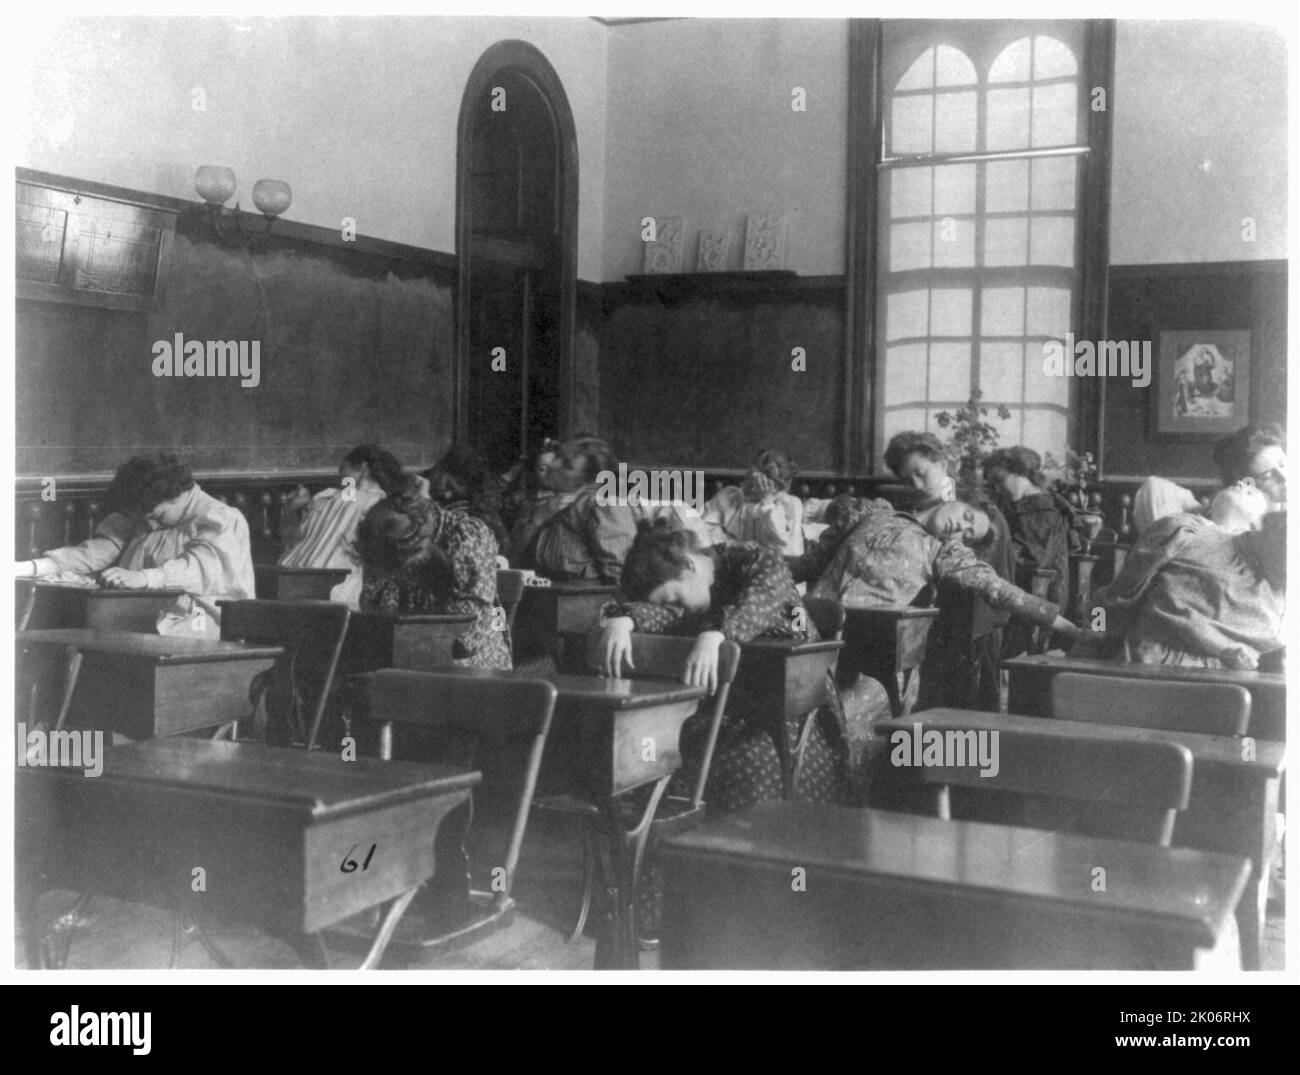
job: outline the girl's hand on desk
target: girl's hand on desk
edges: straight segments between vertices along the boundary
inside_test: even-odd
[[[147,587],[147,577],[144,571],[134,571],[111,566],[101,573],[101,578],[104,584],[111,588],[131,589]]]
[[[601,671],[604,676],[612,678],[620,678],[624,662],[629,670],[635,670],[632,658],[632,650],[631,635],[634,624],[632,618],[623,616],[610,619],[604,627],[600,641]]]
[[[698,636],[696,643],[688,658],[682,680],[689,685],[706,687],[711,694],[716,693],[718,677],[718,654],[719,648],[725,637],[721,631],[705,631]]]

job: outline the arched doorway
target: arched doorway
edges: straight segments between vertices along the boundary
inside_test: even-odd
[[[572,420],[578,190],[577,142],[572,113],[557,74],[540,51],[523,41],[501,41],[488,49],[472,70],[460,108],[457,160],[457,249],[459,276],[456,325],[455,437],[479,445],[497,471],[506,469],[522,452],[533,452],[542,438],[569,431]]]

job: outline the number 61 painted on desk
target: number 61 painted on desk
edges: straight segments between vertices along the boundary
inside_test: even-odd
[[[341,872],[347,873],[351,873],[357,870],[358,866],[357,862],[351,858],[351,853],[358,845],[353,845],[345,855],[345,857],[340,867]],[[377,844],[372,844],[366,857],[359,867],[364,871],[367,868],[376,849]]]

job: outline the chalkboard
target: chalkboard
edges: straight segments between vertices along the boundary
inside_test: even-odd
[[[448,444],[452,415],[452,283],[431,269],[425,276],[355,270],[336,252],[264,241],[223,242],[179,230],[176,234],[159,308],[149,313],[20,300],[17,309],[17,469],[20,476],[105,474],[134,453],[180,451],[196,471],[272,472],[334,467],[349,448],[366,441],[381,443],[409,465],[429,465]],[[186,343],[243,343],[249,367],[256,352],[259,375],[256,386],[244,387],[240,377],[215,373],[198,376],[156,376],[156,344],[176,345],[176,334]]]

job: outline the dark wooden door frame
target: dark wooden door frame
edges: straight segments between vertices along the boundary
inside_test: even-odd
[[[475,107],[504,71],[518,72],[535,85],[553,116],[558,140],[559,184],[557,208],[560,286],[559,374],[560,378],[560,434],[573,429],[576,404],[574,357],[576,318],[578,203],[578,148],[573,115],[560,78],[542,52],[528,42],[506,39],[489,47],[474,65],[463,94],[457,129],[456,208],[456,241],[458,280],[455,308],[455,353],[453,385],[453,439],[463,439],[468,431],[469,300],[469,292],[473,258],[469,201],[471,159],[470,140],[475,120]]]

